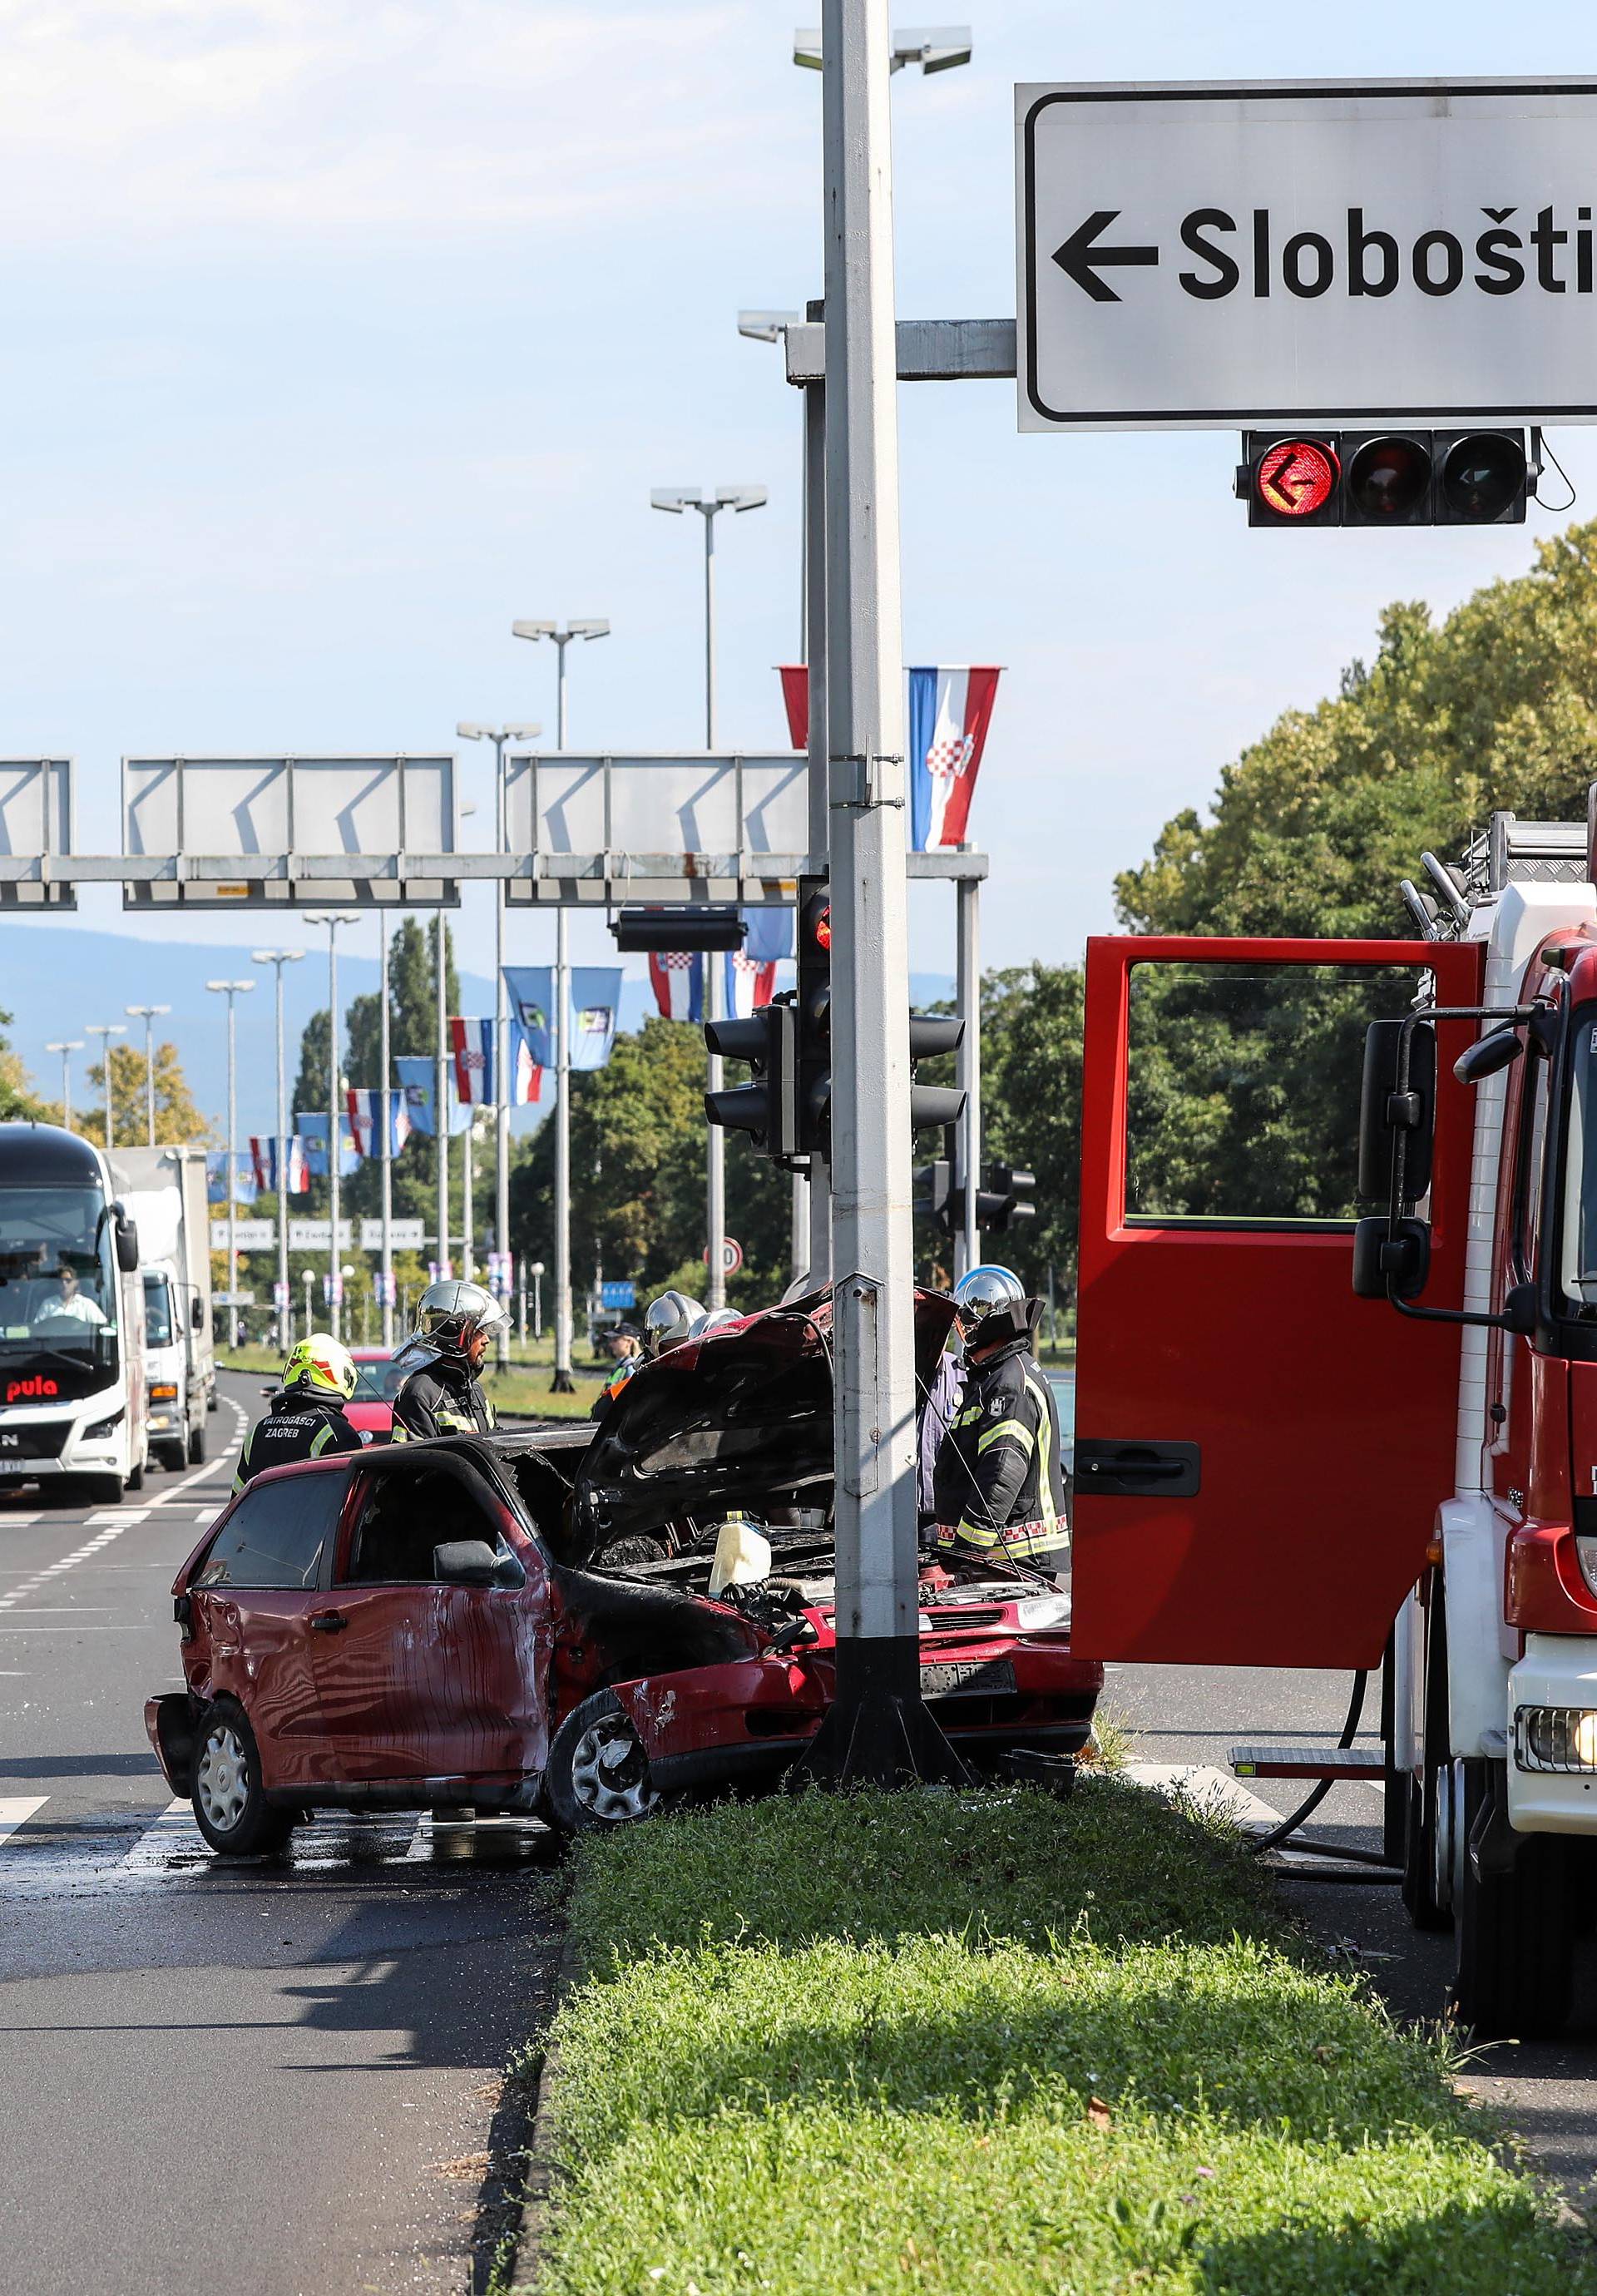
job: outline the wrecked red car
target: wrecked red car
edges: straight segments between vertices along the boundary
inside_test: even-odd
[[[183,1568],[173,1589],[187,1688],[148,1702],[146,1726],[173,1791],[192,1796],[200,1829],[217,1851],[242,1856],[280,1848],[295,1824],[318,1808],[374,1811],[426,1808],[536,1814],[572,1833],[637,1818],[676,1796],[770,1785],[819,1728],[833,1691],[831,1302],[825,1293],[721,1329],[661,1358],[632,1379],[597,1431],[580,1425],[370,1449],[265,1472],[236,1496]],[[1070,1654],[1068,1598],[1049,1580],[962,1562],[922,1571],[921,1685],[931,1710],[967,1763],[979,1769],[1070,1758],[1086,1742],[1103,1672]],[[952,1311],[938,1294],[917,1301],[922,1377],[930,1376]],[[729,1538],[744,1556],[744,1581],[708,1592]]]

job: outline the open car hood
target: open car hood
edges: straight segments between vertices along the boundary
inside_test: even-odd
[[[831,1289],[719,1329],[644,1366],[623,1388],[581,1463],[572,1489],[571,1515],[577,1546],[588,1554],[602,1542],[689,1517],[705,1521],[734,1509],[762,1516],[775,1506],[831,1507],[833,1466]],[[923,1387],[930,1382],[954,1316],[948,1296],[918,1290],[915,1296],[917,1372]]]

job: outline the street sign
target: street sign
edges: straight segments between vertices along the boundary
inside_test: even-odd
[[[235,1224],[236,1247],[240,1252],[272,1250],[276,1243],[276,1225],[273,1219],[238,1219]],[[214,1252],[225,1252],[229,1248],[229,1232],[226,1218],[210,1220],[210,1250]]]
[[[743,1266],[744,1255],[740,1242],[730,1236],[724,1236],[722,1242],[722,1254],[723,1270],[725,1275],[734,1274]],[[708,1269],[709,1262],[709,1249],[708,1245],[701,1250],[701,1258]]]
[[[291,1251],[326,1251],[331,1249],[331,1225],[328,1218],[291,1218],[289,1225],[289,1244]],[[339,1228],[340,1250],[350,1249],[352,1241],[352,1222],[340,1218]]]
[[[624,1310],[635,1308],[636,1303],[636,1289],[635,1282],[620,1280],[605,1280],[601,1283],[601,1308],[605,1310]]]
[[[257,1296],[253,1290],[242,1290],[233,1292],[224,1290],[214,1292],[212,1296],[212,1306],[217,1308],[243,1308],[254,1307]]]
[[[417,1250],[422,1246],[426,1236],[425,1223],[420,1218],[394,1218],[390,1223],[391,1248],[396,1250]],[[381,1250],[381,1218],[368,1216],[362,1218],[360,1228],[360,1247],[370,1253]]]
[[[1597,421],[1597,290],[1594,286],[1592,146],[1597,128],[1597,83],[1522,80],[1369,84],[1024,86],[1016,87],[1020,425],[1022,430],[1257,427],[1298,422]]]

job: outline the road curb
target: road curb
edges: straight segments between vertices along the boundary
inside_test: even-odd
[[[509,2296],[510,2290],[533,2284],[540,2263],[556,2174],[554,2157],[554,2109],[559,2083],[559,2046],[547,2037],[536,2079],[536,2096],[530,2107],[511,2092],[528,2084],[507,2081],[505,2096],[495,2114],[490,2148],[497,2167],[484,2193],[475,2250],[472,2296]],[[557,1963],[545,2031],[550,2037],[564,1999],[580,1980],[583,1964],[574,1939],[568,1934]],[[520,2159],[520,2179],[509,2177],[497,2164]],[[491,2187],[497,2182],[501,2198],[496,2207]]]

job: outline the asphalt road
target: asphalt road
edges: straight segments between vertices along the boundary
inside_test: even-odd
[[[0,2180],[8,2284],[37,2296],[162,2296],[180,2287],[223,2286],[237,2296],[463,2292],[483,2284],[490,2219],[480,2207],[500,2073],[511,2047],[541,2018],[553,1971],[553,1843],[540,1828],[502,1825],[432,1832],[430,1822],[323,1820],[299,1833],[287,1857],[219,1866],[168,1793],[143,1734],[143,1698],[180,1680],[169,1583],[225,1494],[245,1409],[259,1409],[259,1382],[230,1377],[213,1430],[213,1466],[148,1478],[143,1492],[115,1510],[52,1508],[33,1490],[0,1494],[0,2093],[6,2099]]]
[[[1110,1668],[1104,1703],[1133,1726],[1133,1759],[1226,1768],[1229,1749],[1237,1742],[1312,1739],[1329,1746],[1342,1726],[1352,1685],[1347,1675],[1224,1669],[1123,1666]],[[1597,1949],[1588,1946],[1577,1984],[1577,2016],[1567,2036],[1555,2043],[1497,2045],[1479,2054],[1466,2068],[1462,2085],[1497,2108],[1524,2139],[1536,2162],[1583,2213],[1597,2205]],[[1454,1953],[1451,1935],[1418,1933],[1409,1927],[1395,1887],[1291,1882],[1284,1885],[1298,1909],[1326,1939],[1358,1960],[1400,2018],[1434,2020],[1442,2016]],[[1369,1784],[1337,1784],[1303,1830],[1315,1839],[1380,1849],[1380,1790]],[[1298,1782],[1249,1779],[1247,1789],[1284,1814],[1308,1791]],[[1378,1742],[1379,1677],[1370,1681],[1361,1742]]]

